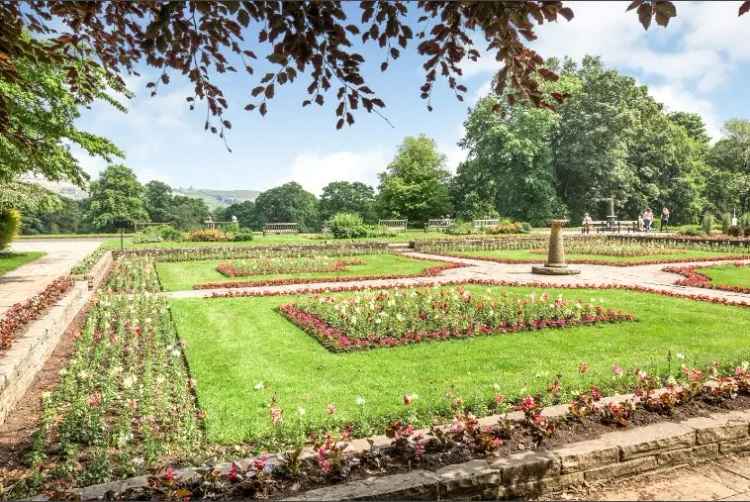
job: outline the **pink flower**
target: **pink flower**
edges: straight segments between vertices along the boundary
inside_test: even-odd
[[[265,469],[267,463],[268,457],[267,455],[262,455],[262,456],[255,458],[253,462],[254,469],[259,472]]]
[[[505,398],[505,396],[500,394],[496,394],[495,397],[495,403],[499,405],[500,404],[504,402]]]
[[[233,462],[230,469],[229,474],[228,472],[228,477],[230,481],[235,482],[239,479],[238,469],[237,465]]]
[[[618,377],[622,376],[624,369],[621,367],[616,363],[614,363],[612,367],[612,373],[617,377]]]

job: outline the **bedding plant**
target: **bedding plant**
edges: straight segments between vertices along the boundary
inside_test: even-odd
[[[685,277],[675,282],[675,284],[683,286],[713,289],[746,294],[750,293],[750,264],[742,262],[712,266],[703,266],[665,267],[663,271],[679,274]]]
[[[552,299],[548,293],[523,296],[493,293],[475,294],[461,287],[445,288],[425,288],[384,290],[362,293],[347,297],[317,296],[295,303],[286,304],[279,307],[280,312],[331,350],[344,351],[378,347],[387,347],[418,342],[552,328],[559,328],[606,322],[635,320],[632,314],[586,302],[565,300],[561,294]]]
[[[335,258],[327,256],[274,257],[270,256],[244,260],[237,260],[229,262],[222,262],[215,268],[218,272],[226,276],[230,277],[287,273],[320,272],[335,272],[344,270],[351,265],[361,265],[366,264],[364,260],[350,257],[346,258]]]

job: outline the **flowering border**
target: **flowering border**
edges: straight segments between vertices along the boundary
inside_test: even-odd
[[[421,277],[434,277],[447,270],[452,269],[461,268],[469,266],[468,264],[449,262],[428,268],[418,273],[412,274],[347,276],[338,277],[272,279],[252,281],[243,281],[217,282],[196,284],[192,286],[192,290],[213,289],[276,286],[302,284],[352,282],[356,281],[379,280],[393,280],[414,278]],[[428,258],[408,256],[412,259],[431,261],[435,261]]]
[[[29,323],[41,317],[55,303],[71,289],[74,283],[70,276],[63,276],[56,279],[51,283],[40,293],[25,301],[16,303],[8,309],[0,322],[0,353],[10,348],[14,339],[18,336]]]
[[[746,294],[750,294],[750,288],[741,286],[726,285],[713,283],[710,277],[697,271],[700,268],[705,268],[705,266],[688,266],[684,267],[666,267],[662,269],[663,271],[678,274],[685,278],[675,282],[676,285],[702,288],[718,290]],[[749,266],[750,264],[735,261],[734,265],[739,268],[743,268]]]
[[[600,265],[604,266],[625,267],[629,267],[647,265],[653,265],[700,261],[733,261],[746,259],[750,259],[750,253],[745,255],[714,256],[710,256],[703,258],[689,257],[665,259],[642,260],[626,262],[619,262],[611,260],[603,260],[573,259],[565,260],[570,264]],[[460,253],[456,253],[440,252],[435,254],[443,256],[465,259],[470,259],[482,261],[487,261],[505,264],[538,264],[545,260],[540,259],[493,258],[495,257],[476,256]]]
[[[339,259],[333,262],[329,268],[322,268],[298,271],[300,273],[320,273],[345,271],[348,266],[357,265],[363,265],[367,262],[361,259],[356,258],[352,259]],[[233,262],[225,261],[218,264],[215,270],[226,277],[239,277],[251,275],[272,275],[280,272],[275,272],[245,273],[238,269]]]
[[[495,328],[481,326],[474,330],[463,332],[445,329],[425,332],[413,332],[405,333],[401,338],[389,337],[350,338],[341,330],[331,325],[316,315],[306,311],[291,303],[277,307],[280,313],[305,332],[319,341],[324,347],[333,352],[349,352],[353,351],[396,346],[435,341],[491,335],[514,333],[524,331],[535,331],[547,328],[563,328],[598,324],[608,322],[634,321],[635,317],[631,314],[616,310],[597,307],[597,315],[591,319],[573,320],[558,319],[538,320],[521,324],[507,324]]]

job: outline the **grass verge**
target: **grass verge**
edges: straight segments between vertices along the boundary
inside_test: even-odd
[[[21,266],[34,261],[45,255],[43,252],[27,252],[23,253],[0,253],[0,276],[1,276]]]
[[[731,254],[715,251],[687,250],[679,253],[641,255],[643,256],[617,256],[586,254],[566,254],[567,263],[588,263],[597,264],[630,265],[650,263],[672,263],[682,261],[717,259],[736,259],[742,257],[742,253]],[[478,250],[476,251],[463,251],[459,253],[447,253],[452,255],[470,258],[484,259],[513,262],[513,261],[524,262],[543,263],[547,257],[543,254],[535,253],[530,250]]]
[[[708,267],[697,268],[696,271],[708,277],[714,285],[723,286],[729,286],[745,288],[750,288],[750,266],[737,266],[734,264],[727,264]]]

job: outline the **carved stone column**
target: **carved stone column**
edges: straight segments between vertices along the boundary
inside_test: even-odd
[[[564,243],[562,229],[567,220],[552,220],[547,260],[544,266],[536,266],[532,267],[532,272],[537,274],[552,275],[571,275],[580,273],[580,270],[568,268],[565,259]]]

